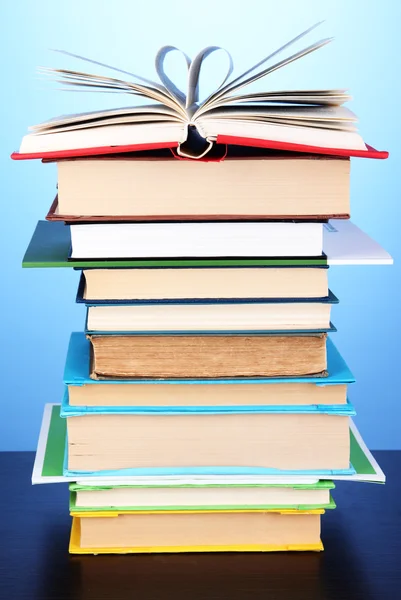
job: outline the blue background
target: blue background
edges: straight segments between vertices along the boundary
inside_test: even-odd
[[[128,99],[112,95],[61,92],[38,77],[36,66],[51,66],[85,70],[85,64],[48,51],[52,48],[64,49],[153,78],[153,56],[162,44],[176,45],[192,56],[206,45],[222,45],[232,53],[238,73],[320,19],[326,22],[307,39],[305,45],[323,37],[335,37],[333,44],[265,79],[265,89],[349,87],[354,98],[350,106],[360,118],[360,129],[365,140],[377,148],[390,150],[389,161],[352,160],[352,219],[394,255],[394,267],[331,267],[329,284],[340,300],[333,319],[339,331],[332,336],[358,380],[349,394],[358,412],[356,421],[370,448],[401,449],[400,336],[399,282],[400,278],[400,116],[399,112],[401,59],[400,29],[401,9],[399,1],[339,1],[328,3],[304,1],[166,1],[140,3],[129,1],[72,0],[68,2],[22,1],[2,3],[1,72],[2,83],[1,166],[2,193],[0,250],[3,270],[1,302],[1,393],[0,450],[28,450],[35,449],[44,402],[61,402],[64,361],[70,331],[83,329],[84,309],[74,304],[79,273],[66,269],[21,270],[21,260],[37,220],[44,217],[55,194],[56,168],[38,161],[12,162],[8,154],[17,148],[28,126],[57,115],[131,103]],[[212,86],[218,76],[211,70],[202,80],[203,89]]]

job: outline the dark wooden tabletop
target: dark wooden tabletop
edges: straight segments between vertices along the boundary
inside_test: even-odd
[[[334,492],[337,509],[323,515],[323,553],[210,554],[98,556],[72,556],[68,554],[70,519],[68,512],[68,493],[66,484],[31,486],[30,479],[34,453],[0,453],[1,496],[0,501],[0,600],[166,600],[269,599],[292,600],[394,600],[401,599],[401,452],[382,451],[374,453],[388,478],[387,485],[339,482]]]

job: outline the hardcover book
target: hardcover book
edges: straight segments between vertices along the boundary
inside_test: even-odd
[[[39,220],[22,262],[23,267],[30,268],[66,267],[75,268],[95,268],[100,267],[104,269],[118,267],[127,268],[131,267],[142,268],[176,268],[255,267],[302,267],[321,266],[339,264],[347,265],[382,264],[392,264],[392,258],[381,246],[351,222],[339,220],[335,222],[331,221],[323,228],[323,248],[324,254],[320,257],[245,258],[241,257],[233,258],[178,258],[154,259],[148,258],[126,259],[78,259],[70,260],[71,242],[69,227],[61,223],[52,223]]]
[[[58,194],[46,218],[73,223],[81,222],[124,221],[208,221],[290,219],[309,221],[349,217],[350,159],[313,154],[298,154],[246,148],[236,152],[230,147],[225,156],[215,160],[202,161],[180,160],[154,152],[129,154],[116,156],[61,160],[57,162],[58,182]]]
[[[326,340],[327,334],[310,334],[217,335],[197,336],[184,334],[180,335],[100,335],[92,334],[88,335],[91,345],[91,378],[96,379],[123,378],[216,378],[298,376],[316,375],[327,376]]]
[[[88,305],[86,329],[91,333],[217,333],[229,333],[308,332],[321,332],[333,330],[330,320],[332,304],[338,303],[336,296],[331,291],[326,299],[281,299],[274,301],[244,302],[239,300],[228,303],[211,301],[207,303],[195,302],[157,303]]]
[[[345,473],[332,472],[306,473],[299,472],[295,473],[282,472],[268,473],[246,473],[220,472],[215,474],[198,472],[194,469],[176,474],[163,472],[155,474],[138,472],[134,473],[103,473],[99,475],[92,473],[72,474],[64,471],[64,467],[66,440],[66,419],[60,418],[60,405],[47,404],[45,407],[32,476],[33,484],[68,482],[75,481],[82,485],[92,485],[106,486],[121,485],[157,485],[164,484],[169,486],[186,485],[221,485],[232,484],[236,485],[285,484],[316,484],[319,479],[374,482],[384,484],[385,476],[364,442],[354,423],[349,418],[350,434],[350,461],[353,468]]]
[[[19,152],[14,158],[80,156],[177,146],[179,156],[199,159],[208,154],[215,142],[347,156],[375,156],[385,158],[387,154],[370,151],[356,129],[356,116],[341,104],[351,99],[343,89],[274,91],[242,93],[245,87],[275,71],[325,46],[331,39],[324,39],[277,60],[280,53],[286,51],[314,29],[314,25],[285,44],[236,77],[231,79],[233,64],[230,54],[215,45],[204,48],[192,61],[182,52],[188,72],[186,92],[181,91],[166,74],[164,66],[167,55],[178,51],[174,46],[163,46],[156,55],[155,66],[160,83],[87,58],[64,52],[69,56],[130,76],[126,80],[70,70],[54,69],[41,70],[70,87],[118,92],[147,98],[156,104],[58,117],[32,128],[32,133],[24,137]],[[217,51],[224,51],[227,57],[227,70],[220,87],[201,102],[199,98],[199,77],[204,60]]]
[[[329,509],[336,508],[330,492],[334,487],[334,483],[330,481],[320,481],[315,484],[303,485],[267,485],[253,486],[249,485],[195,486],[184,485],[180,486],[166,486],[162,484],[150,486],[119,485],[106,487],[74,484],[70,484],[70,511],[77,513],[83,512],[112,511],[141,511],[154,509],[162,511],[177,510],[215,510],[280,509],[309,510],[319,508]]]
[[[136,469],[177,472],[184,468],[189,473],[191,468],[211,473],[226,469],[252,472],[252,468],[262,471],[347,471],[350,465],[349,416],[327,412],[325,413],[251,413],[207,414],[203,413],[181,414],[139,414],[131,413],[121,414],[91,413],[83,412],[81,416],[67,416],[67,445],[66,470],[73,472],[98,472]]]
[[[76,407],[110,407],[130,407],[139,411],[164,410],[190,411],[194,407],[214,409],[219,406],[223,410],[235,406],[237,410],[253,407],[272,406],[288,406],[295,410],[296,406],[308,406],[313,407],[333,405],[346,405],[347,385],[354,383],[354,377],[334,345],[331,339],[327,338],[327,377],[311,376],[284,378],[273,377],[263,378],[176,379],[106,379],[101,381],[90,378],[90,343],[83,333],[76,332],[71,335],[64,372],[64,382],[68,389],[68,403],[71,411]]]
[[[154,258],[201,257],[205,258],[224,257],[256,257],[321,257],[323,248],[323,227],[322,223],[250,222],[236,223],[232,222],[184,223],[128,223],[74,224],[70,226],[71,238],[71,259]]]
[[[209,301],[213,303],[229,301],[254,301],[266,299],[323,299],[328,297],[328,267],[319,268],[297,267],[279,268],[188,268],[174,269],[170,268],[158,269],[83,269],[76,298],[77,303],[97,304],[164,303],[186,301],[201,303]]]
[[[323,547],[320,538],[320,516],[325,510],[317,509],[313,511],[237,512],[180,513],[160,514],[155,513],[139,514],[117,514],[113,517],[87,516],[74,517],[70,545],[70,553],[77,554],[127,553],[188,552],[213,552],[303,550],[321,551]]]

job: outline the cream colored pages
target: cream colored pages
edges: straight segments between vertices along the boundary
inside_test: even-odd
[[[139,487],[135,488],[117,487],[111,489],[87,491],[83,490],[76,492],[76,507],[143,507],[184,506],[188,507],[201,506],[226,506],[265,505],[280,506],[300,504],[320,506],[329,502],[330,496],[330,490],[314,490],[280,487],[239,487],[229,486],[231,487],[165,488],[155,488]]]
[[[180,331],[184,332],[193,331],[254,331],[311,330],[328,329],[330,325],[331,304],[323,303],[303,303],[290,302],[284,303],[215,304],[147,305],[123,306],[91,306],[88,310],[87,330],[92,331],[126,332],[143,331],[151,332],[166,331]]]
[[[139,467],[183,467],[214,466],[261,467],[286,470],[335,469],[348,469],[350,452],[349,429],[349,418],[345,416],[335,416],[320,414],[234,414],[225,415],[88,415],[67,418],[68,438],[68,468],[72,470],[89,471],[108,470]]]
[[[202,336],[196,335],[166,335],[106,335],[94,334],[88,335],[92,345],[93,356],[90,375],[92,379],[117,377],[130,378],[194,378],[299,376],[315,374],[325,377],[327,365],[326,340],[327,334],[261,335],[238,334],[233,336],[213,335]]]
[[[114,299],[165,299],[208,298],[320,298],[328,296],[328,284],[327,269],[311,268],[227,268],[167,269],[92,269],[83,271],[86,283],[83,296],[89,300]]]
[[[108,383],[102,384],[69,385],[69,405],[74,406],[221,406],[250,405],[275,405],[346,404],[347,385],[317,385],[309,383],[251,384],[211,384],[187,385],[170,383],[153,385],[145,384],[118,384]]]
[[[342,159],[310,159],[294,158],[284,160],[278,156],[270,158],[239,160],[225,160],[221,162],[202,162],[171,160],[146,161],[130,160],[103,160],[99,169],[99,160],[58,161],[58,212],[62,215],[93,216],[115,215],[166,216],[170,219],[176,215],[192,216],[207,215],[242,215],[260,217],[293,215],[348,215],[350,210],[349,199],[350,161]],[[206,195],[204,184],[205,180],[209,181]]]
[[[293,515],[284,515],[273,513],[247,513],[206,514],[195,514],[147,515],[123,515],[113,518],[81,518],[81,548],[97,547],[174,546],[275,544],[279,546],[286,544],[314,544],[320,541],[320,515],[297,514]]]

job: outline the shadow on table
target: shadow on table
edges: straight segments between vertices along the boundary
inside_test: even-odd
[[[335,526],[327,530],[326,543],[328,550],[322,553],[304,552],[276,553],[254,553],[126,555],[72,556],[67,554],[67,541],[65,531],[58,531],[57,524],[48,524],[46,550],[40,567],[47,573],[37,578],[44,584],[35,592],[40,600],[54,599],[91,600],[164,600],[168,599],[181,600],[221,600],[226,598],[232,600],[258,599],[325,600],[355,599],[373,600],[366,582],[362,579],[358,559],[347,542],[347,533],[336,520]]]

